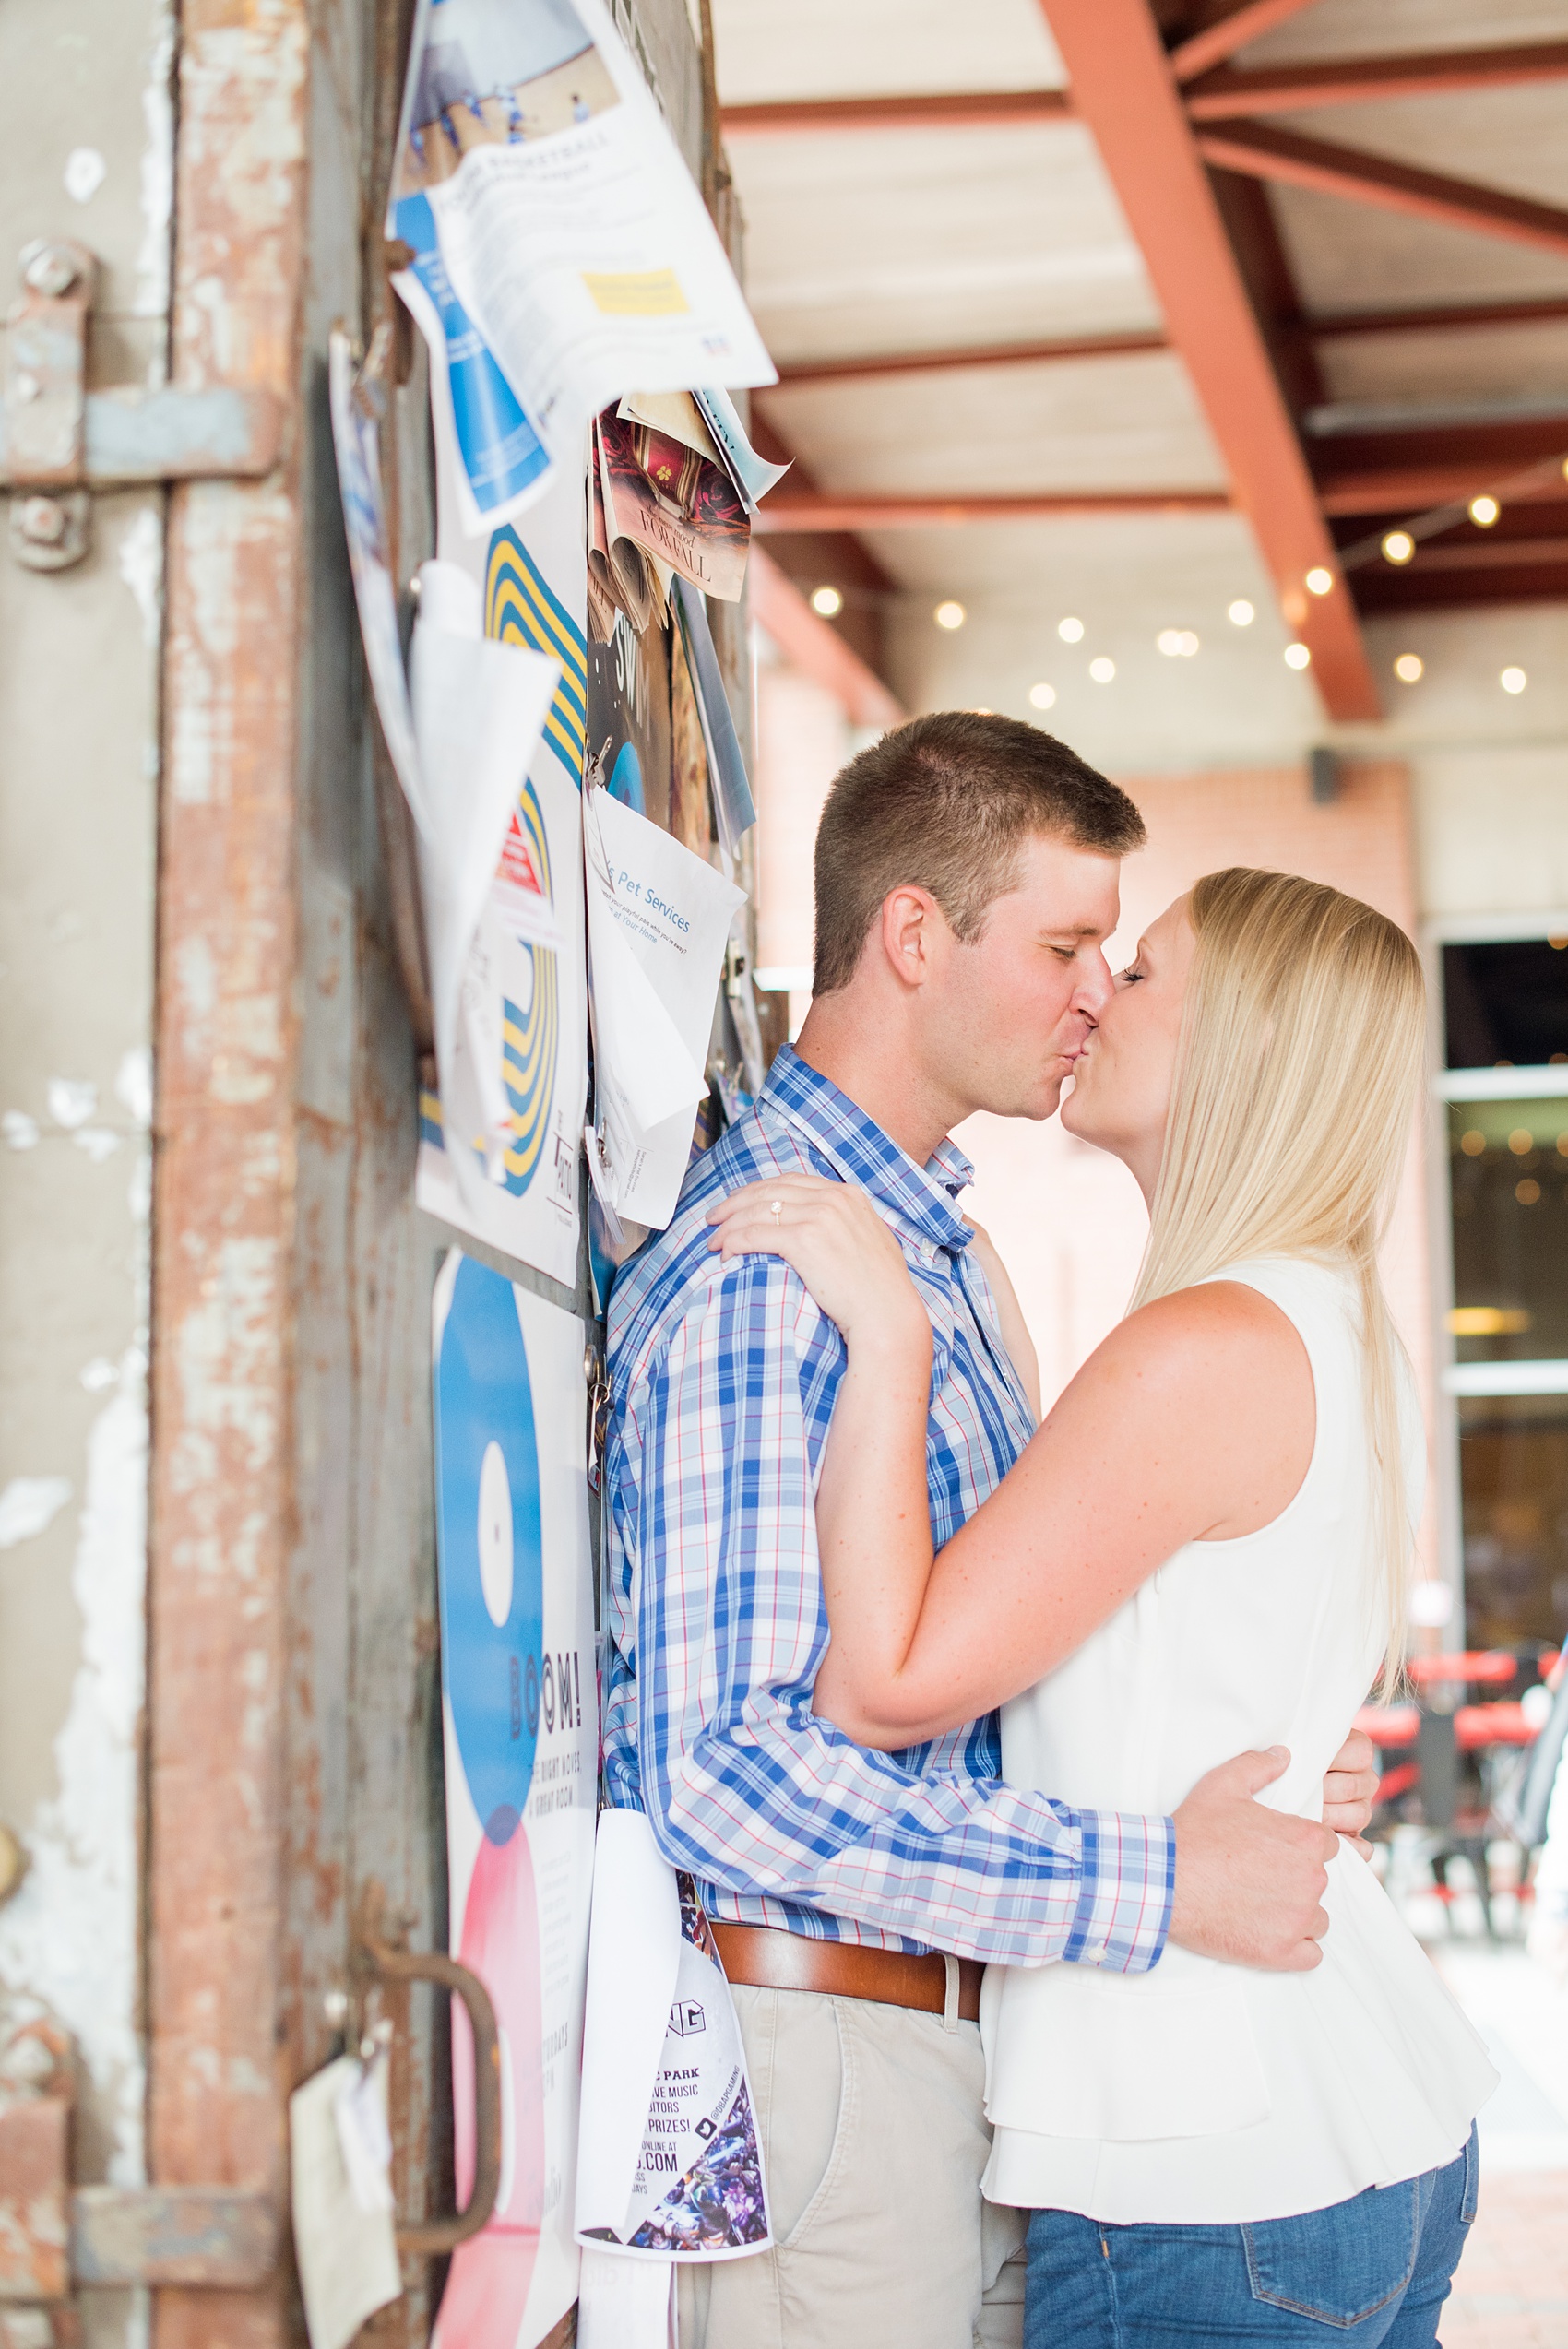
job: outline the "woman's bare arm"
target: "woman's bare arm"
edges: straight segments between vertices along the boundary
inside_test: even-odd
[[[1311,1455],[1315,1414],[1309,1363],[1289,1321],[1258,1293],[1237,1284],[1210,1285],[1156,1301],[1116,1328],[1075,1379],[996,1492],[933,1559],[924,1462],[931,1347],[929,1325],[897,1245],[866,1200],[842,1187],[795,1176],[738,1194],[714,1212],[726,1254],[761,1247],[786,1256],[846,1335],[849,1358],[822,1464],[817,1503],[819,1548],[832,1640],[816,1684],[816,1709],[861,1744],[896,1750],[974,1718],[1045,1677],[1184,1542],[1251,1532],[1277,1515],[1300,1484]],[[785,1200],[785,1222],[774,1227],[766,1202]]]

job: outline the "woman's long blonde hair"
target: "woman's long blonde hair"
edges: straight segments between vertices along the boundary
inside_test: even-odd
[[[1232,867],[1197,881],[1188,909],[1196,942],[1148,1243],[1130,1311],[1248,1258],[1289,1255],[1345,1263],[1355,1275],[1360,1296],[1365,1396],[1374,1463],[1372,1500],[1374,1554],[1383,1560],[1388,1624],[1384,1688],[1392,1688],[1404,1657],[1412,1529],[1402,1460],[1396,1363],[1404,1358],[1380,1280],[1376,1256],[1399,1186],[1424,1058],[1424,984],[1413,943],[1393,921],[1351,896],[1297,876]]]

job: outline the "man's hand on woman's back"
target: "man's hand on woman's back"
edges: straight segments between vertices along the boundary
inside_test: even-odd
[[[1271,1809],[1253,1798],[1289,1766],[1289,1752],[1277,1746],[1264,1753],[1244,1753],[1206,1774],[1174,1814],[1176,1836],[1175,1883],[1169,1940],[1199,1954],[1262,1970],[1308,1971],[1321,1963],[1320,1942],[1329,1925],[1322,1902],[1327,1885],[1326,1864],[1339,1847],[1336,1832],[1323,1823]]]

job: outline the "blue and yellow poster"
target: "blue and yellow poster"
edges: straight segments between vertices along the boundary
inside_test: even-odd
[[[578,1248],[578,1168],[587,1084],[587,1014],[580,801],[587,720],[586,564],[581,478],[561,478],[518,524],[470,540],[452,523],[451,452],[437,436],[440,555],[466,570],[481,590],[486,636],[545,652],[560,664],[561,677],[540,742],[531,758],[497,870],[489,909],[503,1086],[513,1127],[497,1180],[458,1189],[448,1152],[465,1145],[483,1159],[481,1137],[449,1134],[434,1091],[422,1092],[417,1195],[421,1205],[442,1220],[571,1287],[575,1283]]]

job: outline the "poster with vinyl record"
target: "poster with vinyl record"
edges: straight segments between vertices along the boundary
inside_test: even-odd
[[[574,2203],[582,2026],[597,1796],[598,1730],[581,1323],[453,1248],[436,1281],[433,1329],[437,1536],[452,1953],[482,1978],[495,2005],[501,2046],[502,2166],[494,2216],[455,2253],[434,2337],[435,2349],[535,2349],[571,2306],[578,2291]],[[466,2201],[475,2172],[473,2045],[464,2009],[453,2001],[453,2076],[458,2202]]]

